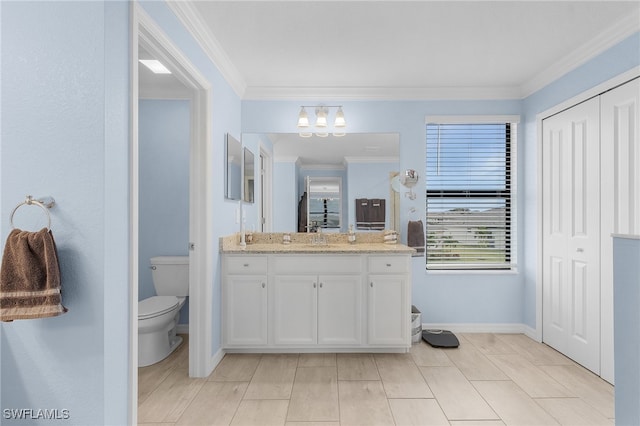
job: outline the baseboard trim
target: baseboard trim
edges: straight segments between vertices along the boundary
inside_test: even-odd
[[[531,337],[528,333],[530,328],[524,324],[518,323],[438,323],[422,323],[422,330],[430,329],[443,330],[448,330],[454,333],[486,333],[509,334],[525,334]]]
[[[212,357],[209,360],[208,364],[207,369],[210,375],[213,371],[221,361],[225,355],[225,351],[221,349],[220,349],[214,353]]]

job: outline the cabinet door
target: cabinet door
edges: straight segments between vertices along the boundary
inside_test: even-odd
[[[267,276],[250,276],[228,275],[224,284],[224,313],[223,317],[225,334],[224,338],[227,346],[267,345],[268,341],[267,314]]]
[[[318,291],[318,343],[330,345],[357,345],[361,343],[361,309],[362,279],[360,275],[327,276],[319,276]]]
[[[408,308],[407,289],[407,277],[402,275],[370,275],[368,286],[368,344],[397,345],[409,344],[410,313]]]
[[[302,345],[315,344],[317,340],[317,276],[291,275],[279,275],[274,277],[273,300],[273,310],[272,312],[274,345]]]

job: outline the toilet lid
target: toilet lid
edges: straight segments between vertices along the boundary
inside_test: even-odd
[[[174,296],[153,296],[139,302],[138,315],[138,319],[144,319],[161,315],[171,310],[177,306],[179,302],[178,298]]]

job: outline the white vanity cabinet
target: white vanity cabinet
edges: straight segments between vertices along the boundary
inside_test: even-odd
[[[372,345],[404,345],[410,340],[409,331],[406,326],[406,319],[410,317],[410,301],[408,296],[410,283],[406,272],[410,266],[408,257],[392,256],[369,256],[368,261],[368,326],[368,343]]]
[[[226,256],[224,262],[223,305],[222,303],[224,344],[228,346],[235,346],[239,347],[268,345],[268,291],[267,260],[266,256]]]
[[[330,256],[291,255],[289,256],[275,256],[272,260],[274,277],[273,282],[273,308],[271,313],[273,320],[273,345],[359,345],[361,341],[362,259],[360,255]]]
[[[357,253],[304,253],[226,254],[223,258],[224,269],[222,282],[223,302],[223,344],[225,350],[240,352],[272,352],[287,351],[314,352],[379,350],[384,351],[406,351],[410,346],[410,256],[405,253],[380,256]]]

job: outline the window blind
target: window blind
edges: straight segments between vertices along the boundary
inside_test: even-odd
[[[512,213],[511,198],[511,123],[440,124],[427,124],[426,183],[427,238],[426,245],[426,257],[427,269],[508,269],[512,267],[511,244],[511,217]]]

